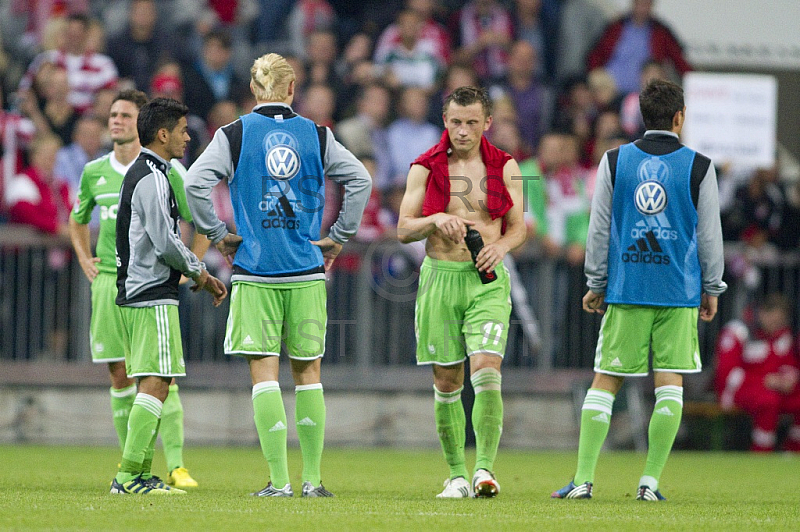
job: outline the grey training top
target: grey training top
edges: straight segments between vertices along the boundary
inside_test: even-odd
[[[178,286],[181,273],[193,278],[201,273],[204,266],[180,239],[177,204],[167,176],[171,164],[150,150],[143,147],[141,153],[126,174],[121,188],[116,227],[117,277],[118,295],[115,302],[121,306],[145,307],[166,304],[178,304]]]
[[[702,292],[717,297],[727,289],[727,285],[722,279],[724,268],[723,243],[719,207],[718,189],[715,169],[708,158],[698,153],[695,158],[696,163],[692,170],[692,187],[698,219],[696,230],[698,255],[702,273]],[[607,151],[599,163],[589,225],[584,269],[589,289],[598,294],[605,293],[608,279],[608,259],[614,179],[616,172],[616,160],[618,149]],[[669,153],[681,147],[677,134],[669,131],[652,131],[645,132],[644,138],[636,143],[637,147],[654,155]]]

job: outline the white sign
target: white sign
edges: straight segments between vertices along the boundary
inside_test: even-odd
[[[683,85],[687,110],[682,136],[684,144],[711,158],[717,164],[727,163],[768,167],[774,164],[776,144],[777,81],[773,76],[761,75],[704,73],[692,72],[684,76]]]

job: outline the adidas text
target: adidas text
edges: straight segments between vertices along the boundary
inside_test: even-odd
[[[668,265],[670,264],[670,260],[669,256],[660,254],[655,254],[651,252],[638,252],[634,253],[624,252],[622,255],[622,261],[628,263],[658,264]]]

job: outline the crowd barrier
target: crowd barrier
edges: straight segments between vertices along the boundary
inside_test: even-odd
[[[4,226],[0,232],[0,270],[2,286],[2,319],[0,325],[0,361],[89,361],[90,287],[66,241],[14,226]],[[328,276],[328,315],[325,363],[351,366],[363,369],[407,366],[415,364],[414,308],[421,250],[389,240],[367,244],[354,242],[347,245]],[[531,246],[507,262],[512,272],[514,300],[504,366],[547,370],[556,369],[591,369],[601,317],[581,311],[581,300],[586,288],[581,266],[571,266],[562,261],[540,257]],[[725,246],[728,263],[726,278],[730,288],[720,299],[719,316],[710,324],[700,324],[701,357],[708,367],[713,363],[713,347],[720,326],[740,314],[756,294],[780,290],[799,302],[800,264],[797,254],[751,254],[733,244]],[[226,301],[216,309],[205,294],[191,294],[185,285],[181,290],[180,313],[186,360],[225,364],[227,359],[222,348],[228,309]],[[227,271],[215,272],[224,278]]]

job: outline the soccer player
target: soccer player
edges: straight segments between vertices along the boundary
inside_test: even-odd
[[[518,164],[511,156],[490,144],[483,134],[492,124],[491,103],[485,90],[471,87],[459,87],[444,102],[443,117],[446,130],[439,143],[415,160],[410,169],[399,215],[398,236],[403,243],[426,239],[426,257],[421,268],[416,306],[417,364],[433,367],[435,421],[441,445],[451,473],[437,498],[494,497],[501,489],[492,471],[502,430],[501,364],[504,354],[511,308],[508,272],[502,262],[506,254],[525,242],[526,230],[523,215],[522,186]],[[475,394],[472,421],[476,435],[477,453],[472,481],[468,482],[465,461],[465,413],[461,398],[466,357],[470,362],[470,378]],[[485,244],[474,264],[465,242],[468,227],[477,229]],[[496,279],[483,285],[478,270]]]
[[[649,445],[645,467],[638,485],[637,500],[663,501],[658,484],[680,424],[683,401],[682,374],[701,372],[697,327],[698,317],[708,323],[716,315],[718,296],[728,287],[722,280],[724,261],[717,184],[714,166],[708,158],[682,145],[678,140],[685,120],[684,91],[674,83],[654,79],[640,93],[640,108],[647,130],[641,139],[606,152],[599,165],[588,234],[585,267],[589,289],[581,302],[586,312],[604,314],[595,357],[595,376],[582,407],[577,471],[572,482],[550,496],[554,498],[591,498],[597,461],[608,432],[614,398],[627,376],[647,376],[649,353],[652,349],[655,387],[655,404],[648,431]],[[608,302],[607,313],[600,307]]]
[[[125,360],[120,312],[114,301],[117,294],[116,284],[115,233],[119,194],[124,175],[133,164],[141,150],[136,124],[139,110],[148,100],[141,91],[128,90],[119,93],[112,103],[108,124],[113,146],[112,152],[87,164],[82,173],[79,192],[69,223],[71,240],[80,264],[91,284],[92,298],[92,312],[90,332],[90,348],[94,363],[108,363],[111,380],[111,405],[113,422],[122,449],[127,435],[128,418],[136,393],[135,381],[125,373]],[[190,475],[183,462],[183,409],[177,386],[173,381],[162,415],[161,434],[168,471],[167,482],[179,488],[196,487],[197,483]],[[183,185],[185,170],[176,160],[167,176],[175,192],[178,208],[182,219],[191,222],[191,216],[186,201]],[[100,224],[95,257],[92,253],[89,224],[95,207],[100,207]],[[210,243],[203,236],[194,240],[192,250],[201,257]]]
[[[206,271],[204,266],[180,240],[176,195],[167,177],[171,166],[168,160],[182,157],[189,139],[186,116],[188,108],[175,100],[158,98],[141,107],[137,120],[137,128],[142,147],[140,154],[125,175],[119,194],[116,230],[117,298],[127,375],[138,379],[138,392],[131,407],[121,465],[111,487],[111,493],[140,494],[167,493],[186,493],[181,489],[171,488],[150,473],[154,446],[172,378],[185,375],[178,315],[178,285],[182,274],[194,280],[193,291],[203,289],[211,293],[215,307],[228,295],[225,285]]]
[[[206,234],[223,254],[233,259],[231,302],[224,345],[226,354],[245,356],[250,368],[255,425],[271,477],[267,486],[252,495],[270,497],[293,497],[287,465],[287,420],[278,381],[281,345],[284,338],[294,378],[296,395],[295,421],[303,459],[302,488],[303,497],[329,497],[333,495],[322,486],[320,469],[326,414],[320,372],[327,318],[325,275],[345,242],[356,232],[371,191],[371,179],[365,167],[333,137],[331,130],[295,113],[291,107],[295,92],[295,73],[288,61],[273,52],[256,59],[252,67],[250,87],[257,103],[252,112],[219,129],[206,149],[190,168],[186,181],[187,197],[199,232]],[[344,185],[343,206],[327,237],[319,238],[324,205],[325,176]],[[212,187],[224,178],[228,180],[238,235],[230,234],[214,210],[210,199]]]

